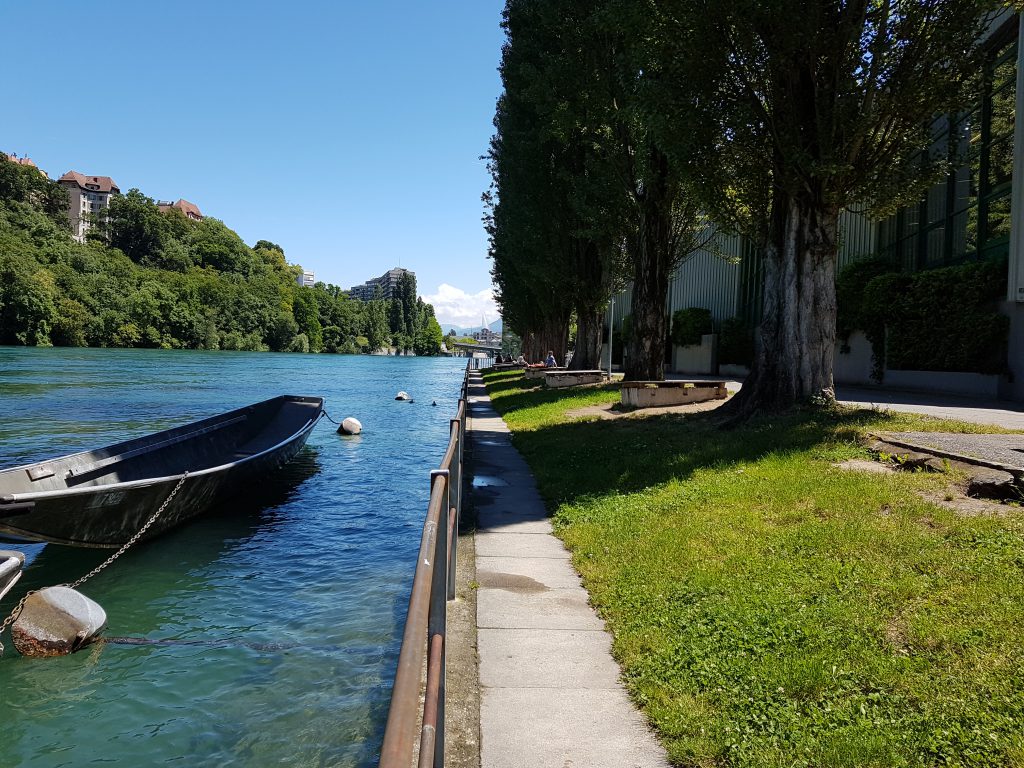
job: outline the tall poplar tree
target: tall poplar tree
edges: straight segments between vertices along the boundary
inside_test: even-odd
[[[750,376],[732,406],[739,416],[786,407],[811,397],[832,398],[836,308],[835,283],[840,211],[854,204],[866,205],[870,214],[882,215],[917,199],[951,160],[945,147],[933,147],[932,120],[967,106],[978,71],[984,33],[1001,3],[973,0],[649,0],[648,34],[658,41],[669,75],[649,95],[661,136],[673,136],[676,118],[711,127],[699,146],[707,209],[719,219],[736,225],[756,241],[764,273],[763,312],[758,349]],[[672,105],[685,105],[685,118]]]

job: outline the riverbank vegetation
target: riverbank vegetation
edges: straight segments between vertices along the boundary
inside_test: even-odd
[[[210,217],[194,222],[175,209],[160,211],[153,200],[137,190],[113,196],[107,213],[96,219],[84,245],[73,240],[68,229],[66,190],[33,167],[15,164],[0,152],[0,344],[133,347],[359,353],[391,347],[427,355],[439,353],[442,335],[431,306],[417,297],[415,279],[406,274],[393,299],[351,300],[340,287],[322,283],[303,288],[295,281],[302,268],[287,263],[282,246],[263,239],[251,247],[221,221]]]
[[[513,431],[514,443],[527,459],[593,603],[614,635],[614,650],[630,692],[657,730],[674,764],[682,766],[1009,766],[1024,765],[1024,698],[1020,692],[1024,644],[1024,522],[1019,515],[964,514],[947,506],[949,477],[925,473],[872,474],[837,468],[844,460],[870,457],[857,441],[869,430],[993,431],[983,427],[902,414],[846,409],[799,409],[721,431],[713,413],[586,421],[565,412],[619,399],[616,386],[570,391],[531,388],[518,372],[485,375],[492,402]]]
[[[678,264],[702,249],[713,253],[716,233],[743,236],[757,308],[758,339],[747,384],[731,405],[740,418],[814,398],[831,400],[836,317],[835,279],[841,210],[855,207],[868,217],[883,217],[912,202],[959,160],[962,151],[936,143],[934,117],[968,110],[982,69],[984,31],[1006,4],[989,0],[865,3],[745,0],[711,3],[688,0],[507,0],[503,17],[507,38],[500,67],[504,90],[498,102],[488,160],[493,182],[487,195],[490,248],[499,303],[508,328],[521,336],[530,360],[551,349],[564,359],[573,317],[577,326],[572,368],[598,368],[608,299],[629,280],[633,330],[626,341],[625,377],[632,380],[661,380],[671,326],[665,310],[671,275]]]

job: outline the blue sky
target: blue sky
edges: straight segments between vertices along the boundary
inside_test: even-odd
[[[502,44],[500,0],[285,2],[13,2],[2,2],[5,115],[0,123],[0,150],[29,156],[54,179],[68,170],[113,177],[123,191],[136,187],[155,199],[186,198],[235,229],[250,245],[262,238],[282,244],[290,261],[316,271],[317,278],[347,287],[399,265],[416,271],[420,294],[435,301],[441,321],[468,324],[494,320],[480,196],[489,183],[483,160],[500,83],[496,69]]]

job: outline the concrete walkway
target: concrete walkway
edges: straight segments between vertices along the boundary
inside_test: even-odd
[[[1024,407],[1019,403],[1000,400],[989,400],[949,394],[914,392],[871,387],[859,387],[839,384],[836,388],[836,395],[839,402],[845,405],[883,410],[916,413],[933,417],[1000,426],[1009,429],[1024,429]],[[716,381],[725,380],[727,389],[734,394],[742,388],[742,379],[674,373],[666,373],[666,379],[673,380]]]
[[[611,638],[591,607],[563,544],[551,534],[551,524],[526,462],[511,444],[508,427],[492,408],[478,372],[470,375],[469,396],[470,502],[477,512],[476,558],[477,602],[476,621],[481,692],[480,711],[480,766],[489,768],[668,768],[665,753],[621,686],[618,667],[610,655]]]

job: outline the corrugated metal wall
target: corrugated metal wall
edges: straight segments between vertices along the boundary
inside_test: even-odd
[[[709,309],[717,323],[736,314],[740,271],[738,267],[742,253],[742,239],[738,236],[717,235],[709,249],[701,249],[694,254],[675,271],[671,280],[667,308],[670,315],[676,310],[697,307]]]
[[[840,215],[839,223],[840,231],[837,272],[849,264],[876,253],[878,240],[877,236],[878,222],[869,218],[863,211],[863,207],[858,207],[853,210],[843,211]]]
[[[760,259],[748,239],[735,235],[719,235],[712,247],[698,251],[678,268],[671,279],[667,309],[670,314],[676,310],[694,307],[709,308],[716,323],[735,316],[743,317],[751,327],[760,321],[762,287]],[[876,249],[878,224],[863,213],[863,209],[841,212],[839,223],[840,235],[838,271],[851,263],[874,253]],[[615,327],[620,329],[622,317],[631,313],[631,285],[615,297]]]

